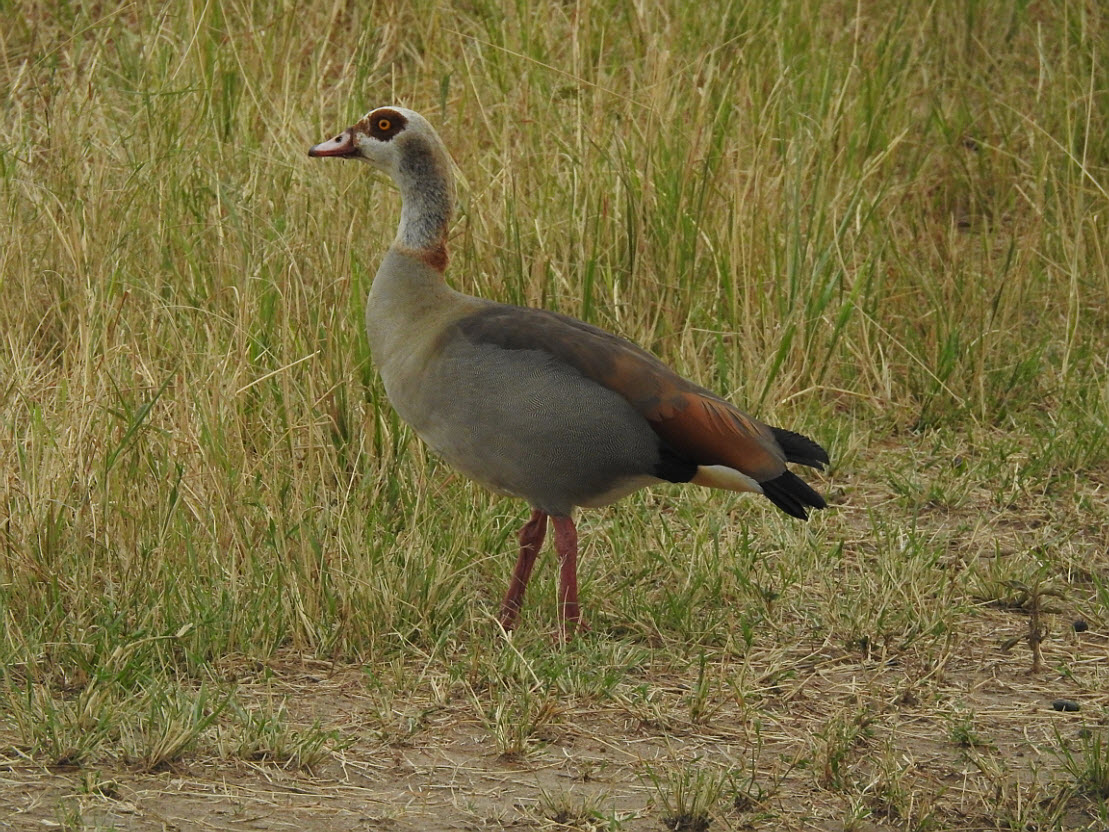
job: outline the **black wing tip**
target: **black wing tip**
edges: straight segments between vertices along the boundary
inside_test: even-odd
[[[764,494],[770,500],[780,509],[787,514],[802,520],[808,520],[809,509],[822,509],[828,507],[824,498],[803,480],[791,471],[786,471],[777,477],[760,483]]]
[[[696,476],[699,466],[694,462],[679,454],[664,442],[659,442],[659,459],[652,472],[655,477],[673,483],[685,483],[690,481]]]
[[[799,433],[775,427],[770,427],[775,439],[784,452],[787,461],[821,470],[830,462],[829,456],[826,450],[813,440]]]

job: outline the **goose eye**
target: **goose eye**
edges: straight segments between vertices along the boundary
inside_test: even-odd
[[[379,130],[383,132],[387,132],[391,128],[392,124],[390,120],[386,118],[382,118],[376,123]]]

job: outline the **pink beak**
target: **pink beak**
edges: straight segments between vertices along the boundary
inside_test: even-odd
[[[346,157],[359,155],[359,150],[354,141],[353,131],[348,129],[332,139],[320,143],[311,147],[308,151],[309,157]]]

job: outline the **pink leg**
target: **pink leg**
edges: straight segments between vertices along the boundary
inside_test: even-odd
[[[560,562],[560,576],[558,596],[559,635],[565,640],[572,638],[582,622],[578,597],[577,570],[578,538],[574,522],[571,516],[554,516],[555,546]]]
[[[537,556],[542,546],[546,532],[548,515],[537,509],[533,509],[530,519],[519,531],[518,536],[520,547],[518,559],[507,591],[502,602],[500,622],[505,631],[514,628],[518,614],[522,606],[524,594]]]

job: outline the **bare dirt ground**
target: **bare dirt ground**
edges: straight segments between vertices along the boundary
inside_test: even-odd
[[[1012,619],[999,610],[977,618],[978,632],[960,634],[961,650],[945,652],[928,668],[823,649],[795,657],[793,678],[773,680],[744,696],[718,696],[706,704],[698,723],[679,717],[690,694],[689,678],[660,678],[644,667],[641,682],[651,690],[647,705],[615,697],[599,705],[569,704],[551,715],[525,754],[501,755],[472,697],[440,691],[439,704],[383,715],[359,668],[306,663],[288,656],[268,667],[269,679],[256,687],[259,697],[283,696],[293,716],[335,727],[349,744],[309,770],[287,770],[275,765],[197,757],[166,771],[142,773],[123,767],[47,770],[24,759],[4,759],[0,773],[0,827],[16,830],[63,828],[138,830],[461,830],[514,828],[654,830],[702,828],[668,816],[664,795],[674,796],[673,771],[728,771],[733,776],[712,809],[713,828],[825,830],[1050,828],[1096,829],[1096,803],[1074,791],[1053,750],[1109,709],[1109,640],[1102,632],[1067,633],[1044,644],[1045,665],[1076,672],[1029,674],[1027,650],[998,651],[999,635],[1012,630]],[[1080,705],[1079,712],[1055,712],[1051,702],[1064,697]],[[408,727],[391,737],[380,729],[384,720]],[[746,666],[757,673],[759,656],[751,655]],[[239,692],[252,692],[248,679]]]

